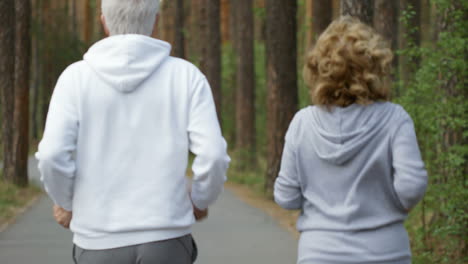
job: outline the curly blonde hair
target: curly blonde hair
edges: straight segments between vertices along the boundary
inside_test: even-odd
[[[389,91],[388,82],[383,80],[389,76],[393,54],[386,41],[370,27],[362,23],[357,19],[348,16],[344,16],[333,22],[320,36],[315,45],[307,54],[303,73],[306,84],[310,87],[310,94],[314,104],[325,106],[338,106],[345,107],[355,103],[366,105],[370,103],[389,99]]]

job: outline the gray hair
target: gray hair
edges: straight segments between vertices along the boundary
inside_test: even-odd
[[[102,12],[109,30],[110,35],[129,34],[137,34],[150,36],[152,34],[155,22],[159,9],[160,0],[102,0]]]

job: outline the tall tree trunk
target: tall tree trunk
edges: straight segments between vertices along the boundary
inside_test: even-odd
[[[92,36],[93,30],[93,21],[94,17],[92,14],[92,10],[90,2],[90,0],[83,0],[84,8],[84,35],[83,40],[86,45],[90,45],[91,43]]]
[[[398,49],[398,29],[399,5],[398,1],[378,0],[374,1],[375,6],[374,27],[378,33],[382,35],[391,45],[391,49],[395,52],[395,56],[393,62],[393,71],[391,81],[396,81],[396,74],[398,70],[398,58],[396,54],[396,50]],[[395,91],[394,95],[398,96],[400,92]],[[391,85],[389,82],[385,85]]]
[[[268,165],[266,179],[266,191],[273,191],[274,182],[279,172],[282,152],[284,144],[284,137],[290,122],[297,109],[298,100],[297,81],[296,47],[297,43],[296,38],[296,19],[297,5],[296,1],[287,1],[267,0],[267,26],[266,43],[267,65],[267,87],[268,91],[267,100],[267,143],[268,157],[267,161]]]
[[[231,4],[229,0],[221,0],[221,36],[222,44],[226,43],[227,42],[231,39],[230,32],[230,10]]]
[[[230,37],[232,46],[235,52],[237,52],[237,38],[238,40],[237,34],[238,30],[237,29],[238,25],[237,24],[238,19],[237,18],[238,13],[236,7],[237,9],[237,2],[239,1],[231,1],[230,4],[230,8],[229,13],[230,11],[230,17],[229,22],[230,20]]]
[[[174,54],[175,56],[181,58],[185,58],[185,46],[184,25],[184,1],[182,0],[176,0],[175,7],[174,25],[175,29],[175,33]]]
[[[202,2],[205,0],[189,0],[190,6],[189,11],[190,19],[187,27],[189,31],[188,36],[190,40],[188,42],[188,52],[190,59],[196,63],[198,63],[200,59],[202,48],[199,44],[202,38],[201,36],[203,32],[201,32],[201,21],[200,15]]]
[[[218,118],[221,123],[221,46],[220,15],[220,0],[203,0],[200,10],[200,31],[203,32],[199,45],[202,46],[201,67],[209,82],[211,87],[216,107]]]
[[[355,17],[359,19],[364,23],[369,24],[367,25],[372,25],[373,19],[373,10],[374,6],[373,4],[373,0],[341,0],[341,14],[344,15],[349,15]]]
[[[42,88],[40,92],[41,98],[41,106],[42,110],[41,114],[42,128],[45,128],[50,98],[53,91],[53,77],[56,73],[54,71],[54,66],[52,63],[52,41],[51,32],[53,29],[53,22],[51,14],[51,10],[53,10],[51,5],[51,1],[45,0],[40,0],[41,8],[41,13],[42,20],[40,21],[42,30],[41,32],[43,45],[41,43],[41,57],[43,64],[41,68],[42,82]]]
[[[206,70],[207,66],[206,65],[208,57],[207,58],[208,48],[205,44],[211,42],[207,39],[208,35],[208,21],[206,20],[208,17],[207,13],[208,1],[212,0],[195,0],[199,1],[198,8],[198,21],[195,22],[199,25],[198,31],[199,55],[200,55],[199,59],[200,65],[201,70],[206,74]]]
[[[307,41],[307,49],[311,45],[314,40],[318,38],[318,37],[328,26],[332,22],[333,8],[331,0],[314,0],[307,2],[311,2],[311,11],[308,12],[312,15],[307,19],[311,19],[312,25],[310,32],[311,32],[310,37]]]
[[[402,10],[407,12],[411,12],[412,14],[407,21],[407,24],[402,26],[401,35],[403,37],[400,44],[402,49],[407,49],[413,47],[419,47],[421,43],[421,6],[420,0],[401,0],[400,5]],[[401,66],[400,70],[402,79],[406,84],[411,78],[415,72],[418,68],[420,63],[420,56],[401,56]]]
[[[72,0],[71,14],[72,26],[72,32],[73,36],[77,37],[78,35],[78,28],[77,11],[77,0]]]
[[[254,164],[255,158],[255,81],[254,56],[254,30],[253,1],[251,0],[236,1],[237,9],[237,34],[236,34],[238,46],[237,67],[236,108],[236,148],[242,151],[241,156],[246,158],[242,163],[250,166]]]
[[[32,104],[31,118],[31,122],[32,138],[34,141],[38,140],[38,132],[39,128],[38,121],[39,92],[40,80],[40,72],[39,45],[40,45],[39,36],[41,25],[37,22],[36,31],[33,35],[32,42],[32,62],[33,66],[32,73],[32,93],[33,91],[31,106]],[[39,0],[34,0],[32,8],[33,8],[33,16],[35,19],[35,21],[41,21],[40,14],[41,16]]]
[[[173,0],[171,1],[164,1],[162,2],[161,11],[160,21],[161,25],[161,29],[159,38],[160,38],[169,43],[174,47],[175,43],[176,33],[175,24],[174,22],[176,21],[175,16],[176,10],[175,3]],[[172,49],[172,54],[175,55],[175,49]]]
[[[26,186],[28,183],[28,164],[29,142],[29,103],[30,57],[31,42],[30,35],[31,5],[30,0],[16,0],[15,6],[16,24],[16,34],[15,39],[16,43],[15,50],[15,99],[14,122],[13,144],[14,150],[15,175],[14,180],[15,185]]]
[[[105,37],[105,34],[104,29],[101,24],[102,5],[102,0],[96,0],[96,6],[95,10],[96,20],[95,24],[96,30],[96,39],[101,39]]]
[[[308,0],[310,1],[305,1],[305,24],[306,28],[305,39],[305,52],[309,49],[313,42],[315,33],[313,32],[312,25],[314,19],[313,12],[313,0]]]
[[[225,87],[224,91],[226,91],[225,98],[224,102],[226,102],[224,109],[226,110],[225,115],[228,114],[230,122],[226,122],[229,126],[228,135],[231,145],[236,146],[236,117],[235,119],[236,111],[236,100],[231,100],[237,98],[236,94],[237,80],[237,70],[232,71],[228,71],[227,81],[224,83]],[[230,48],[227,53],[229,56],[226,61],[229,63],[228,68],[237,69],[237,44],[238,40],[237,33],[238,33],[237,26],[238,28],[237,20],[237,5],[238,1],[232,1],[228,0],[229,6],[229,28],[230,44]]]
[[[15,178],[15,170],[13,144],[13,136],[14,130],[13,126],[14,112],[14,81],[15,49],[14,45],[15,37],[15,0],[1,0],[0,3],[0,89],[1,95],[0,95],[2,111],[2,132],[3,154],[3,176],[5,180],[13,182]]]
[[[207,16],[206,20],[208,24],[207,27],[207,38],[208,42],[206,56],[207,56],[206,73],[207,78],[211,86],[219,120],[221,125],[222,121],[221,110],[222,95],[221,97],[221,49],[220,6],[220,0],[208,0],[207,11]]]
[[[332,11],[332,15],[333,19],[334,19],[340,16],[341,14],[341,0],[330,0],[332,3],[333,10]]]

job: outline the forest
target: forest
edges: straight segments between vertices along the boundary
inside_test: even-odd
[[[411,239],[414,263],[442,263],[459,264],[468,262],[468,202],[467,180],[468,168],[468,90],[467,86],[468,36],[468,1],[453,0],[162,0],[156,37],[172,44],[172,55],[188,60],[198,66],[206,76],[211,86],[224,136],[228,142],[232,162],[228,177],[230,181],[248,186],[263,195],[271,198],[274,181],[279,171],[285,133],[292,118],[298,110],[311,104],[309,90],[302,77],[305,53],[332,21],[342,15],[351,15],[372,26],[388,40],[395,54],[391,79],[392,101],[403,106],[413,118],[422,154],[429,176],[429,187],[423,200],[411,213],[406,223]],[[28,159],[35,152],[43,130],[50,98],[55,84],[62,71],[73,62],[78,61],[92,44],[105,37],[100,22],[100,0],[0,0],[0,100],[2,133],[0,137],[2,180],[13,188],[25,188],[28,184]]]

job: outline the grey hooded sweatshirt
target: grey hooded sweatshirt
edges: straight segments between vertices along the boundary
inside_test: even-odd
[[[313,239],[302,238],[299,247],[299,263],[382,263],[408,263],[405,259],[409,258],[408,238],[402,224],[406,217],[409,209],[413,208],[422,197],[426,189],[427,175],[420,153],[412,120],[405,110],[399,105],[387,102],[371,104],[366,106],[355,104],[345,108],[333,107],[329,109],[314,106],[308,107],[298,112],[291,123],[286,136],[280,172],[275,184],[274,196],[277,203],[287,209],[303,209],[296,226],[301,233],[313,232]],[[405,246],[380,254],[378,247],[389,237],[393,237],[393,244],[400,243]],[[323,242],[332,239],[329,244]],[[400,233],[397,237],[395,232]]]

